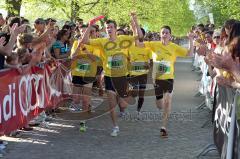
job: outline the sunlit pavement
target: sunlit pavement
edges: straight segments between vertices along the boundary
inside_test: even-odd
[[[79,132],[78,121],[67,121],[55,120],[49,123],[49,128],[40,127],[31,132],[24,132],[21,138],[17,139],[4,137],[9,143],[6,150],[5,158],[10,159],[40,159],[44,158],[51,159],[75,159],[79,158],[84,159],[94,158],[107,159],[184,159],[196,158],[199,152],[207,145],[213,142],[212,134],[212,125],[208,125],[204,128],[201,128],[202,124],[211,118],[211,115],[207,109],[200,111],[196,109],[197,105],[201,103],[203,99],[202,97],[194,97],[198,84],[196,80],[200,77],[195,73],[191,71],[191,66],[190,59],[180,59],[176,65],[176,77],[175,82],[172,113],[169,124],[169,139],[161,139],[159,131],[161,124],[161,114],[155,106],[155,96],[146,97],[143,107],[141,116],[139,118],[136,113],[136,105],[128,107],[125,116],[119,119],[120,132],[119,136],[114,138],[110,136],[112,126],[109,115],[105,115],[86,122],[88,127],[87,132],[83,133]],[[217,152],[212,152],[206,157],[201,157],[206,159],[217,158]]]

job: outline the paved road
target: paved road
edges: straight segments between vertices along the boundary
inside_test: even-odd
[[[197,89],[197,84],[198,74],[191,72],[191,65],[188,60],[182,59],[177,62],[176,67],[176,76],[174,92],[172,116],[169,125],[169,139],[161,139],[159,136],[160,121],[159,112],[155,107],[155,97],[147,97],[143,107],[143,113],[139,120],[136,120],[136,106],[130,106],[127,111],[127,115],[123,118],[119,119],[120,131],[120,135],[113,139],[109,134],[111,130],[111,124],[109,115],[105,115],[88,122],[88,130],[84,133],[78,132],[78,122],[61,121],[57,120],[50,123],[48,128],[37,128],[31,133],[24,133],[21,139],[6,138],[10,141],[7,150],[6,159],[41,159],[45,158],[52,159],[78,159],[76,158],[86,159],[94,158],[105,159],[189,159],[193,158],[208,144],[213,142],[212,137],[212,126],[210,125],[202,129],[201,126],[210,116],[209,112],[206,110],[200,112],[195,109],[198,104],[204,99],[192,97]],[[209,159],[216,158],[216,152],[212,152],[206,157],[201,157]]]

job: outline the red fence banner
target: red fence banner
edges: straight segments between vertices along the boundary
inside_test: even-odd
[[[4,72],[0,72],[0,135],[7,134],[14,130],[22,127],[27,124],[27,122],[31,120],[44,110],[47,108],[52,108],[56,106],[58,102],[62,101],[62,92],[59,88],[62,84],[63,80],[56,73],[58,69],[52,70],[48,64],[41,64],[43,65],[38,67],[36,66],[31,68],[27,73],[23,75],[19,74],[16,70],[12,69]]]

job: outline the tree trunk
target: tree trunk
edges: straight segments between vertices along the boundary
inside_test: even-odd
[[[8,14],[8,15],[13,16],[20,16],[20,12],[22,1],[23,0],[7,0],[5,1],[6,3]]]
[[[75,0],[72,0],[71,3],[71,20],[72,22],[75,21],[75,20],[78,15],[77,14],[80,8],[78,4]]]

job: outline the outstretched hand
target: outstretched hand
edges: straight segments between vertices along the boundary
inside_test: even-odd
[[[221,76],[217,77],[217,83],[220,85],[230,87],[239,89],[240,88],[240,84],[234,80],[232,76],[231,76],[228,78],[222,77],[224,76]]]
[[[193,40],[195,36],[195,34],[193,32],[189,32],[187,35],[190,40]]]
[[[40,62],[42,58],[42,54],[44,51],[46,47],[46,44],[44,43],[38,43],[38,44],[34,46],[34,50],[32,54],[32,59],[31,57],[30,65],[32,66]]]
[[[0,40],[0,47],[3,47],[6,42],[5,40],[7,39],[5,37],[1,37]]]
[[[197,54],[202,56],[206,56],[207,54],[208,48],[206,44],[202,44],[198,46],[197,50]]]
[[[24,25],[18,26],[18,23],[14,23],[12,27],[10,28],[10,32],[11,34],[16,36],[21,33],[23,33],[26,28],[27,25]]]
[[[134,12],[134,11],[130,13],[130,15],[133,21],[136,22],[137,21],[137,17],[136,12]]]
[[[207,56],[207,57],[211,65],[219,69],[224,69],[222,70],[231,71],[229,72],[233,71],[234,67],[238,67],[239,69],[240,65],[239,58],[237,58],[234,60],[231,55],[231,54],[220,55],[215,53],[212,53]]]

